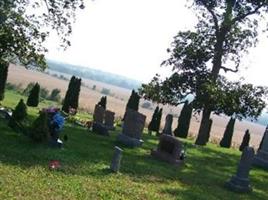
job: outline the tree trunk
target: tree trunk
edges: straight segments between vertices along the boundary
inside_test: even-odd
[[[195,144],[200,145],[206,145],[207,142],[209,138],[209,126],[211,110],[210,110],[205,107],[203,110],[202,118],[199,130],[197,140],[196,138]]]

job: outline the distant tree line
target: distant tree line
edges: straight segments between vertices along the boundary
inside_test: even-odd
[[[47,63],[50,69],[58,72],[65,73],[76,76],[84,78],[98,81],[106,83],[124,88],[129,89],[136,89],[140,87],[141,83],[137,82],[139,81],[129,79],[119,75],[117,75],[110,73],[85,67],[63,63],[56,62],[54,61],[48,60]]]

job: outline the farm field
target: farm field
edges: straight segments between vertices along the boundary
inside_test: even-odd
[[[93,112],[94,106],[100,99],[102,95],[100,92],[102,88],[106,88],[110,90],[114,95],[109,97],[108,95],[107,108],[115,112],[117,116],[123,116],[128,98],[131,92],[130,90],[125,89],[99,82],[85,79],[84,83],[90,87],[82,87],[80,95],[80,107],[84,108],[91,113]],[[20,84],[24,87],[31,82],[38,82],[44,87],[50,90],[58,88],[62,91],[61,95],[65,94],[68,86],[68,81],[62,80],[40,72],[27,70],[25,68],[11,65],[9,71],[8,82]],[[246,129],[249,129],[252,134],[251,141],[251,145],[257,148],[262,137],[265,127],[261,125],[254,123],[246,121],[241,122],[237,121],[236,123],[234,135],[233,140],[233,146],[239,146],[243,136]],[[229,119],[226,117],[213,115],[213,123],[211,133],[211,141],[218,143],[222,136],[226,125]],[[197,116],[192,118],[190,129],[190,133],[193,137],[197,134],[199,127],[200,117]],[[164,106],[164,114],[162,118],[162,127],[165,120],[165,115],[169,113],[179,115],[181,107],[176,108],[169,106]],[[152,117],[153,110],[145,109],[140,106],[139,111],[147,116],[147,125]],[[174,118],[173,123],[173,128],[177,127],[177,118]],[[90,89],[92,85],[96,85],[97,90]],[[140,104],[142,104],[142,100]]]

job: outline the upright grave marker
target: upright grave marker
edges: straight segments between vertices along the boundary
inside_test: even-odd
[[[115,129],[114,125],[115,113],[111,111],[107,110],[105,112],[104,124],[105,126],[108,130],[113,130]]]
[[[166,116],[166,119],[165,124],[162,134],[171,135],[173,135],[172,132],[173,115],[169,114]]]
[[[243,151],[238,167],[236,175],[232,176],[232,178],[226,183],[226,187],[231,190],[238,192],[244,193],[247,192],[251,192],[252,190],[249,179],[249,174],[253,159],[254,159],[254,149],[251,147],[246,147]]]
[[[131,109],[127,109],[125,116],[123,128],[122,132],[117,138],[118,141],[130,147],[137,147],[142,145],[143,141],[142,142],[141,137],[145,124],[146,116],[136,111]]]
[[[103,135],[109,135],[108,131],[104,124],[103,124],[105,113],[105,109],[101,106],[97,104],[95,106],[93,117],[93,122],[92,131],[98,134]]]
[[[179,166],[183,161],[180,159],[183,148],[182,142],[179,141],[179,140],[172,136],[163,134],[163,135],[160,136],[158,146],[156,150],[152,150],[151,153],[152,156],[161,160],[163,160],[176,166]]]

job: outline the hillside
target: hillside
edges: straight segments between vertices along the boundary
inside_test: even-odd
[[[116,86],[132,90],[133,89],[137,89],[141,84],[139,81],[121,76],[119,75],[110,73],[95,69],[87,67],[75,65],[64,63],[57,61],[47,60],[48,68],[51,70],[71,75],[73,75],[88,79],[105,83]]]

